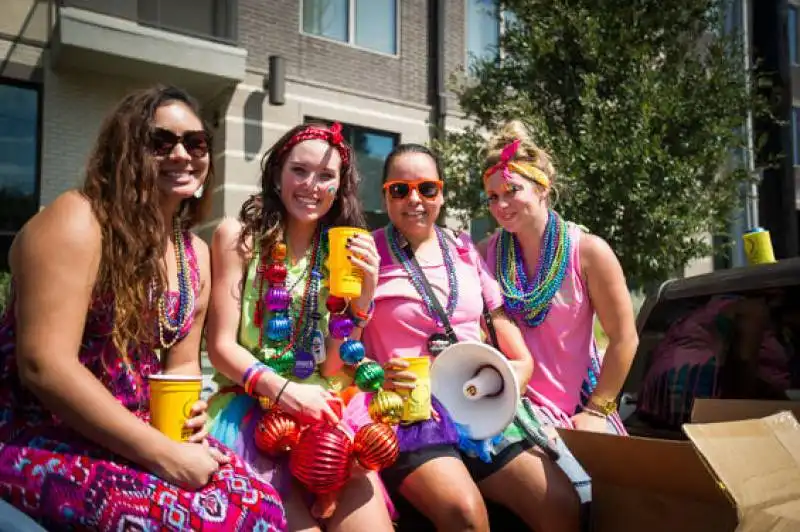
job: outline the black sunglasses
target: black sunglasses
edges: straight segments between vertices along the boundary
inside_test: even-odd
[[[174,149],[177,144],[182,144],[184,148],[191,157],[198,158],[206,156],[209,152],[209,138],[207,132],[202,130],[194,131],[186,131],[182,135],[178,135],[169,130],[161,128],[155,128],[150,135],[151,145],[151,149],[156,156],[168,156]]]

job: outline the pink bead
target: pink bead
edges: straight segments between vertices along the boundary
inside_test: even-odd
[[[273,286],[275,287],[270,287],[266,295],[266,302],[268,310],[272,312],[281,311],[288,309],[290,302],[290,297],[286,288],[282,286]]]

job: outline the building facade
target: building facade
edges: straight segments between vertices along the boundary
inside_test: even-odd
[[[214,129],[215,182],[206,193],[213,194],[213,218],[198,230],[206,238],[223,216],[236,214],[244,200],[258,189],[261,156],[288,128],[307,120],[339,121],[356,149],[363,180],[360,192],[372,226],[385,221],[380,198],[380,172],[385,156],[398,142],[428,142],[438,127],[456,127],[460,119],[446,87],[447,78],[464,67],[470,52],[483,53],[496,44],[500,27],[491,14],[491,2],[479,0],[203,0],[4,0],[0,6],[0,254],[4,263],[12,236],[31,215],[82,181],[85,163],[103,118],[128,91],[160,82],[182,86],[202,102],[206,119]]]

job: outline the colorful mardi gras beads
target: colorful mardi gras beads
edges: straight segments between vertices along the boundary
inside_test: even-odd
[[[432,301],[420,280],[424,274],[411,260],[407,252],[400,246],[398,230],[390,223],[387,228],[387,239],[393,256],[403,267],[416,291],[421,298],[429,315],[439,327],[443,326],[442,321],[435,309]],[[459,290],[458,279],[455,272],[455,266],[451,252],[443,232],[438,226],[434,226],[439,247],[441,251],[446,269],[448,282],[448,296],[445,311],[448,319],[452,318],[459,298]]]
[[[509,313],[520,317],[528,326],[535,327],[542,323],[549,312],[553,298],[561,286],[565,277],[571,249],[567,225],[559,215],[551,210],[548,215],[548,220],[534,277],[530,282],[525,272],[524,258],[518,239],[510,232],[502,230],[497,240],[496,249],[496,268],[498,280],[504,296],[504,304]]]
[[[193,313],[195,303],[189,263],[186,251],[186,243],[179,220],[175,218],[173,223],[175,246],[175,252],[178,269],[178,278],[179,292],[178,307],[175,319],[173,319],[168,309],[165,293],[160,295],[157,302],[158,308],[158,328],[160,347],[166,349],[172,347],[180,337],[180,332],[184,329]]]

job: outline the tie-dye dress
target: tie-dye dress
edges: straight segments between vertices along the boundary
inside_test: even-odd
[[[15,346],[14,294],[0,323],[0,497],[52,530],[219,531],[277,531],[285,529],[286,519],[280,499],[271,485],[261,480],[236,456],[215,442],[210,443],[232,457],[229,464],[222,466],[205,487],[196,491],[189,491],[175,486],[89,440],[60,421],[19,380]],[[89,308],[79,355],[80,360],[120,403],[145,422],[149,422],[149,396],[148,375],[162,371],[161,363],[153,346],[141,345],[129,351],[130,369],[126,370],[110,339],[111,320],[113,309],[109,299],[96,299]],[[184,235],[195,295],[199,290],[199,272],[190,234]],[[173,318],[177,313],[178,293],[169,293],[167,306]],[[191,328],[191,318],[178,334],[185,336]]]

